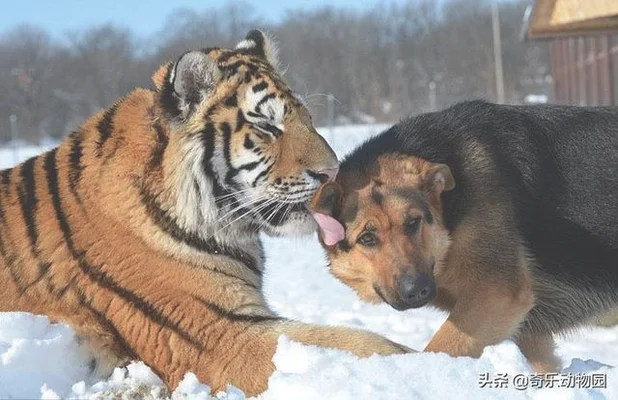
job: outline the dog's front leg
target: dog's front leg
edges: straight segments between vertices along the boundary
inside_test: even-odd
[[[538,333],[521,330],[515,337],[516,342],[532,367],[538,373],[550,373],[559,371],[561,363],[554,351],[555,347],[553,336],[551,333]]]
[[[464,356],[479,357],[485,346],[495,344],[513,335],[534,303],[534,297],[530,280],[525,271],[520,272],[518,285],[505,285],[498,282],[476,282],[475,286],[460,292],[448,318],[426,347],[424,351],[435,352],[443,352],[453,356]]]

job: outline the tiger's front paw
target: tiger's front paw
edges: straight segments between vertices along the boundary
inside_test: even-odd
[[[359,339],[353,343],[355,348],[350,351],[360,357],[368,357],[376,354],[385,356],[399,354],[415,353],[418,352],[404,345],[395,342],[376,334],[362,332],[364,337]]]

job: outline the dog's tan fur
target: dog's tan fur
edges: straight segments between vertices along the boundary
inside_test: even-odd
[[[306,109],[297,101],[265,60],[242,51],[230,55],[230,50],[213,50],[208,55],[215,61],[227,54],[218,68],[237,65],[236,75],[220,82],[192,117],[181,122],[168,120],[159,97],[174,65],[167,64],[153,76],[157,91],[135,90],[110,109],[91,118],[57,149],[0,174],[0,311],[27,311],[70,324],[99,354],[97,367],[102,374],[131,359],[143,360],[173,389],[189,370],[216,392],[231,383],[252,396],[264,391],[274,367],[271,361],[280,335],[308,344],[347,350],[360,356],[401,353],[409,350],[377,335],[352,329],[306,325],[278,317],[268,308],[261,291],[261,250],[258,238],[246,238],[231,228],[228,243],[240,247],[248,254],[242,261],[217,251],[209,252],[189,244],[206,241],[217,226],[205,226],[204,238],[195,232],[193,209],[206,215],[214,210],[200,210],[202,198],[195,194],[191,168],[202,168],[201,163],[192,164],[204,124],[233,128],[229,151],[233,159],[237,148],[253,130],[237,121],[244,95],[251,86],[264,81],[267,89],[287,103],[284,137],[263,150],[278,159],[266,179],[274,181],[282,177],[296,177],[307,169],[319,171],[336,163],[334,153],[315,132]],[[250,258],[257,261],[252,270],[245,261]]]
[[[526,314],[534,305],[533,287],[523,246],[516,252],[502,251],[519,240],[513,228],[513,219],[499,199],[485,198],[471,204],[478,204],[453,233],[447,233],[442,217],[441,195],[443,191],[453,189],[455,183],[448,167],[413,157],[393,154],[381,156],[362,170],[342,170],[335,183],[327,183],[314,198],[313,205],[316,211],[337,216],[346,228],[346,239],[334,246],[325,246],[329,257],[331,273],[355,290],[362,299],[372,302],[390,301],[395,295],[398,279],[402,274],[424,272],[432,274],[437,286],[437,295],[432,304],[450,312],[449,317],[426,347],[425,351],[444,352],[454,356],[479,357],[485,346],[497,343],[507,338],[514,338],[535,368],[540,371],[551,371],[557,367],[551,338],[518,336],[517,328]],[[419,232],[412,235],[405,234],[404,222],[422,213],[410,199],[421,196],[427,203],[434,220],[430,223],[423,219]],[[380,242],[377,246],[368,248],[358,243],[360,236],[368,230],[374,232]],[[507,264],[517,267],[506,269],[499,266]]]

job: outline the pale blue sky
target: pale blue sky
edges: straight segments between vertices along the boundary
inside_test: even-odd
[[[76,0],[3,0],[0,16],[0,33],[19,24],[28,23],[42,27],[54,35],[61,36],[65,33],[110,22],[123,27],[129,27],[139,36],[145,36],[159,31],[169,14],[177,8],[189,8],[197,10],[205,10],[226,4],[226,1],[218,0]],[[405,0],[390,0],[383,2],[376,0],[264,0],[260,1],[246,2],[253,5],[257,15],[273,22],[282,17],[287,9],[310,9],[327,5],[357,9],[364,9],[382,3],[400,2]]]

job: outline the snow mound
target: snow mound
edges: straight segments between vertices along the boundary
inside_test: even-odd
[[[81,344],[72,329],[64,324],[52,324],[47,317],[17,312],[0,313],[0,398],[5,399],[142,399],[168,399],[177,400],[186,399],[205,400],[213,398],[232,400],[245,399],[244,394],[237,389],[230,386],[227,391],[212,397],[208,386],[200,383],[194,374],[188,373],[173,393],[168,393],[161,380],[143,362],[134,362],[124,368],[116,368],[109,378],[96,382],[98,378],[91,375],[90,365],[93,360],[93,356],[89,349]]]
[[[73,332],[68,326],[61,324],[50,324],[48,318],[24,313],[0,313],[0,398],[41,398],[41,388],[45,386],[45,390],[63,393],[66,388],[70,388],[73,383],[88,377],[89,367],[92,357],[86,349],[79,345]]]
[[[270,378],[268,390],[259,397],[265,400],[286,399],[302,400],[317,399],[341,400],[364,399],[449,399],[454,398],[499,399],[525,398],[542,399],[607,399],[618,398],[618,370],[595,361],[574,359],[561,375],[576,378],[593,374],[604,376],[607,388],[580,387],[574,383],[573,387],[562,388],[536,387],[532,386],[533,375],[524,357],[514,343],[507,341],[495,346],[488,347],[479,360],[466,357],[453,358],[443,354],[422,353],[384,357],[376,355],[362,360],[348,352],[302,345],[281,337],[273,360],[277,369]],[[80,344],[71,328],[63,324],[53,324],[45,317],[22,313],[0,313],[0,398],[83,399],[188,399],[207,400],[212,399],[243,400],[246,396],[239,390],[231,386],[224,392],[212,394],[208,386],[200,383],[194,374],[188,373],[173,393],[169,393],[159,378],[143,362],[134,362],[124,368],[116,368],[111,376],[98,382],[90,374],[91,354]],[[506,385],[502,387],[481,384],[505,376]],[[518,375],[527,379],[525,387],[516,388],[514,380]]]
[[[534,388],[530,381],[534,375],[517,346],[509,341],[486,348],[479,360],[466,357],[453,358],[443,354],[422,353],[384,357],[377,356],[361,359],[341,351],[301,345],[282,337],[279,341],[278,350],[273,359],[277,369],[270,379],[268,391],[263,395],[263,399],[293,399],[297,400],[324,399],[350,400],[357,399],[451,399],[455,398],[476,399],[516,399],[520,398],[549,399],[609,399],[618,394],[618,372],[599,363],[587,363],[581,360],[573,361],[577,367],[570,371],[565,370],[561,375],[577,377],[576,373],[595,373],[606,376],[607,382],[614,384],[606,389],[596,388]],[[482,387],[483,376],[507,376],[506,387]],[[527,387],[516,388],[513,383],[513,379],[528,379]],[[519,375],[526,378],[514,378]]]

